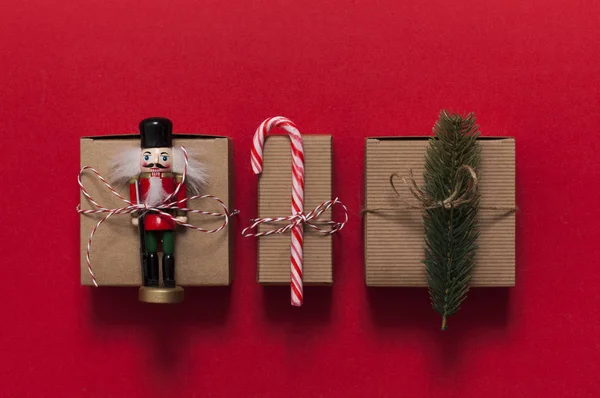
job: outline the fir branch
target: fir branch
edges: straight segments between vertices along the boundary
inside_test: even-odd
[[[470,195],[470,200],[465,203],[429,208],[424,211],[425,249],[425,263],[430,297],[433,309],[442,316],[442,331],[447,328],[447,318],[458,311],[467,294],[472,270],[475,264],[474,257],[477,246],[476,241],[479,235],[476,223],[479,196],[476,190],[468,191],[473,181],[469,173],[465,172],[464,165],[476,170],[479,165],[481,150],[477,140],[480,132],[473,113],[464,117],[441,110],[439,118],[433,129],[435,136],[430,139],[426,155],[423,191],[436,203],[444,201],[457,189],[459,196]]]

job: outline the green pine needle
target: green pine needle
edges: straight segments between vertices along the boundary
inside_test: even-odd
[[[476,220],[479,197],[475,191],[471,201],[450,208],[438,207],[425,210],[424,217],[425,243],[425,263],[430,297],[433,309],[442,316],[442,330],[446,330],[448,317],[455,314],[466,297],[473,268],[478,235]],[[466,164],[476,170],[480,161],[481,149],[477,141],[479,129],[475,122],[475,114],[470,114],[465,117],[442,111],[433,129],[435,136],[430,139],[427,151],[424,176],[425,184],[423,191],[436,202],[446,200],[458,186],[458,197],[464,194],[471,180],[470,174],[460,167]]]

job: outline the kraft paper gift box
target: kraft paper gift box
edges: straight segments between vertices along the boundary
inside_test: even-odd
[[[396,186],[402,198],[396,194],[390,184],[390,174],[395,173],[401,176],[408,176],[408,170],[412,168],[417,185],[424,186],[423,176],[428,137],[383,137],[366,139],[364,240],[365,250],[365,276],[367,286],[427,286],[425,265],[421,262],[424,258],[424,234],[422,210],[407,208],[406,201],[418,207],[418,203],[401,181]],[[508,137],[481,137],[479,141],[482,149],[481,162],[478,171],[481,198],[478,219],[479,236],[478,243],[479,248],[475,258],[476,264],[469,285],[483,287],[510,287],[515,285],[515,213],[505,210],[485,209],[492,207],[507,209],[515,209],[515,139]]]
[[[259,177],[258,196],[258,218],[286,216],[291,215],[292,161],[289,137],[276,135],[266,137],[263,153],[264,157],[263,170]],[[307,213],[325,201],[332,199],[332,137],[328,135],[302,135],[305,164],[304,208]],[[283,285],[290,285],[290,256],[291,232],[258,238],[258,262],[257,281],[262,284]],[[304,226],[304,246],[303,281],[305,285],[329,285],[333,283],[332,235],[322,235],[311,228]],[[259,225],[259,233],[282,225]],[[322,214],[321,219],[331,219],[331,210]]]
[[[233,261],[232,248],[232,217],[230,223],[220,232],[209,234],[178,226],[176,230],[175,265],[177,285],[193,286],[229,285],[233,279],[232,268]],[[131,224],[131,214],[112,215],[94,234],[91,256],[92,268],[99,286],[141,286],[140,243],[138,229]],[[222,200],[231,212],[233,208],[231,140],[225,137],[173,134],[173,147],[184,146],[190,155],[202,163],[208,174],[207,183],[201,194],[215,195]],[[117,135],[111,136],[84,137],[80,141],[80,158],[82,167],[88,165],[98,170],[103,177],[108,178],[111,163],[116,155],[126,149],[140,146],[140,135]],[[105,214],[80,215],[81,285],[93,285],[86,263],[86,252],[89,235],[95,225]],[[100,205],[109,208],[119,208],[127,205],[112,194],[92,173],[85,173],[81,179],[87,190]],[[223,223],[223,218],[188,213],[188,223],[207,229],[217,228]],[[210,199],[199,199],[186,203],[189,208],[223,213],[223,208]],[[80,193],[81,209],[92,209],[96,208]],[[129,187],[121,187],[118,192],[129,200]]]

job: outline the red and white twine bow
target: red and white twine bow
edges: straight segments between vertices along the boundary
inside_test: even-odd
[[[304,214],[304,157],[302,137],[299,131],[293,122],[286,118],[280,116],[267,119],[259,126],[254,135],[251,157],[252,168],[255,174],[261,174],[263,166],[263,148],[267,133],[274,127],[280,127],[287,131],[291,141],[292,161],[292,197],[291,215],[286,217],[262,218],[251,220],[252,225],[243,230],[242,235],[258,237],[284,233],[291,230],[291,305],[296,306],[301,306],[303,302],[303,226],[306,225],[324,234],[332,234],[342,229],[348,219],[347,209],[337,198],[323,203],[309,213]],[[345,220],[341,222],[318,220],[321,214],[337,204],[342,206],[345,212]],[[250,233],[249,231],[265,223],[283,222],[287,220],[288,224],[280,228],[260,233]],[[330,225],[331,229],[322,229],[318,224]]]
[[[326,235],[335,233],[343,229],[348,220],[348,212],[346,206],[337,198],[324,202],[308,213],[297,214],[285,217],[270,217],[251,219],[251,225],[247,227],[242,231],[242,235],[246,237],[259,237],[285,233],[298,225],[304,224],[321,233]],[[336,205],[340,205],[344,212],[344,221],[341,222],[332,220],[322,220],[318,217]],[[287,224],[279,228],[257,233],[251,233],[252,230],[263,224],[279,223],[282,222],[287,222]],[[325,225],[330,228],[323,228],[319,225]]]
[[[80,171],[78,177],[78,182],[80,189],[83,194],[97,209],[85,210],[81,209],[81,205],[77,205],[77,212],[81,214],[94,214],[107,213],[93,228],[88,239],[86,255],[87,268],[94,285],[98,288],[98,284],[91,265],[91,252],[93,239],[94,235],[100,226],[113,215],[128,214],[136,212],[146,213],[150,211],[170,219],[174,222],[182,226],[205,233],[215,233],[221,231],[228,225],[230,217],[237,215],[240,212],[236,210],[230,213],[224,202],[217,197],[212,195],[196,195],[177,201],[170,201],[175,198],[186,178],[188,163],[188,154],[184,147],[181,147],[185,158],[185,163],[181,182],[178,183],[174,192],[165,199],[164,204],[156,206],[148,206],[143,203],[133,203],[118,193],[102,176],[97,170],[89,166],[84,166]],[[94,200],[85,188],[82,182],[81,177],[86,170],[93,172],[104,185],[117,197],[122,201],[128,205],[124,207],[111,209],[102,206]],[[214,229],[206,229],[187,223],[180,221],[174,216],[168,213],[169,210],[179,210],[189,213],[193,213],[216,217],[223,217],[223,223],[218,227]],[[180,208],[179,205],[191,201],[202,199],[212,199],[218,203],[224,211],[222,213],[216,212],[210,212],[187,208]]]

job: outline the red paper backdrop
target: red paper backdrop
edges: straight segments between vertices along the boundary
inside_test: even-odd
[[[499,396],[598,396],[600,367],[598,206],[599,100],[600,2],[590,0],[462,1],[175,1],[29,1],[8,0],[0,12],[1,163],[4,192],[0,201],[2,268],[0,352],[0,396],[306,396]],[[225,135],[234,137],[237,207],[243,212],[237,231],[256,210],[256,179],[248,165],[253,131],[266,116],[284,115],[295,121],[303,133],[334,134],[335,191],[353,213],[347,228],[335,238],[336,280],[333,288],[307,288],[304,308],[290,308],[287,288],[264,288],[255,284],[255,239],[236,240],[235,284],[229,288],[188,289],[185,303],[171,308],[138,304],[135,289],[92,289],[79,286],[79,224],[76,212],[79,136],[134,132],[140,118],[156,115],[169,116],[178,131]],[[448,332],[439,332],[440,318],[430,310],[425,289],[367,289],[364,285],[360,210],[362,205],[364,140],[367,136],[429,134],[440,108],[476,112],[484,135],[511,135],[517,138],[517,288],[473,290],[461,313],[451,320]]]

